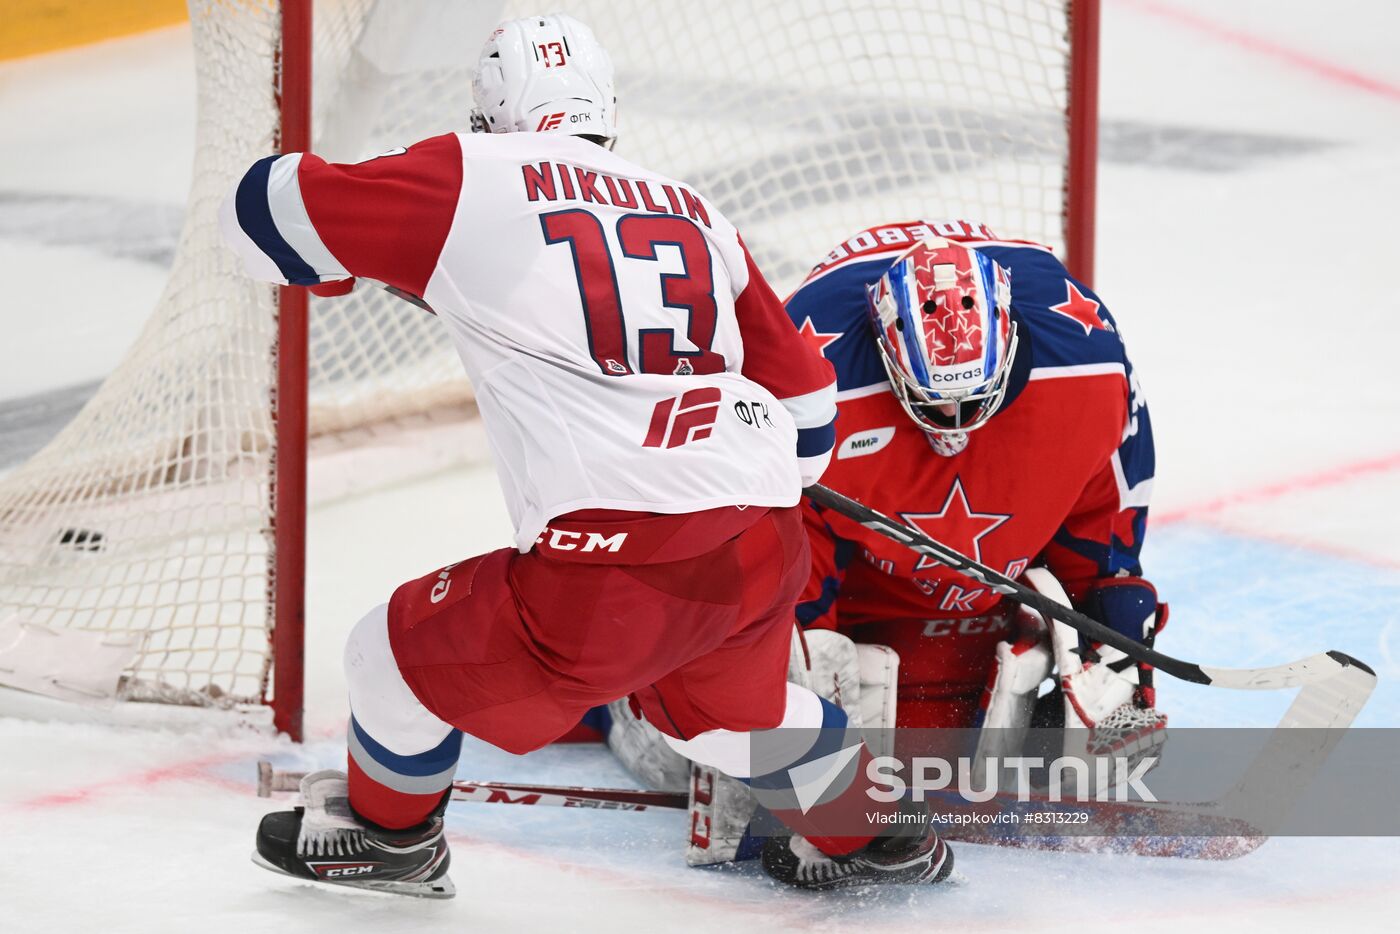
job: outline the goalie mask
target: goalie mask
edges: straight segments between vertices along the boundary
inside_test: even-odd
[[[589,28],[566,13],[510,20],[499,25],[483,47],[473,84],[473,95],[478,109],[473,114],[473,130],[500,133],[525,131],[594,136],[603,139],[610,150],[617,136],[616,105],[612,62]]]
[[[943,445],[951,455],[963,449],[967,433],[983,425],[995,413],[1005,395],[1017,344],[1016,324],[1010,318],[1010,278],[1007,270],[982,253],[946,239],[927,239],[910,248],[895,261],[881,279],[867,288],[868,304],[879,351],[895,393],[904,409],[930,436],[936,451]]]

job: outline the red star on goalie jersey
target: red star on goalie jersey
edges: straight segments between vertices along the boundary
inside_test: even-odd
[[[901,519],[940,542],[981,562],[980,540],[1011,518],[1011,514],[984,514],[971,511],[960,477],[956,476],[940,513],[932,514],[900,513]],[[939,566],[939,562],[921,555],[914,570]]]
[[[810,317],[803,321],[799,331],[800,336],[819,354],[825,355],[825,348],[842,336],[845,332],[835,332],[825,333],[817,331]]]
[[[1068,317],[1084,327],[1084,332],[1087,336],[1093,329],[1111,330],[1109,326],[1098,314],[1100,303],[1089,298],[1079,291],[1074,283],[1066,280],[1067,298],[1064,302],[1049,306],[1049,310]]]

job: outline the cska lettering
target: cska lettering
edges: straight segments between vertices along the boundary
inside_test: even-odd
[[[616,177],[571,166],[547,162],[521,165],[525,197],[531,202],[585,201],[630,210],[640,209],[653,213],[682,215],[711,228],[711,223],[706,205],[698,196],[683,186]]]

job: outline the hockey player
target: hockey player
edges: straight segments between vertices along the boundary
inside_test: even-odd
[[[811,345],[836,365],[840,414],[836,454],[823,482],[1014,578],[1039,565],[1029,580],[1118,631],[1149,644],[1166,617],[1139,564],[1155,458],[1148,411],[1115,321],[1092,290],[1075,280],[1045,246],[1001,240],[981,223],[894,223],[865,230],[831,251],[787,301],[788,314]],[[912,727],[969,727],[988,719],[983,706],[997,700],[987,725],[1007,727],[1022,714],[1055,660],[1063,689],[1050,720],[1093,729],[1106,717],[1156,729],[1162,719],[1146,712],[1155,704],[1149,675],[1112,650],[1050,644],[1063,630],[1027,631],[1015,606],[977,583],[809,501],[803,514],[813,551],[813,569],[796,613],[803,627],[841,630],[857,642],[889,646],[899,657],[897,724]]]
[[[843,728],[841,709],[785,681],[793,607],[811,568],[797,500],[830,459],[835,411],[832,370],[797,334],[730,223],[692,187],[614,156],[616,113],[610,60],[585,25],[559,14],[504,22],[486,42],[474,87],[483,134],[448,133],[362,163],[341,166],[298,152],[255,162],[223,206],[222,230],[254,278],[343,293],[361,276],[423,298],[441,317],[474,386],[515,530],[515,546],[460,561],[399,587],[354,627],[345,654],[351,708],[348,773],[314,772],[303,784],[303,808],[265,816],[256,839],[260,864],[298,877],[417,895],[451,896],[443,814],[464,731],[517,754],[551,743],[593,706],[627,696],[684,756],[781,790],[787,770],[833,753],[829,741],[813,742],[782,761],[752,762],[747,731],[783,726]],[[951,869],[951,856],[929,822],[884,821],[900,829],[883,837],[833,821],[853,813],[894,809],[866,798],[868,753],[854,736],[837,744],[846,764],[815,801],[776,812],[802,835],[773,846],[764,863],[772,876],[799,886],[938,881]]]
[[[841,244],[819,263],[786,303],[791,320],[811,346],[834,364],[839,382],[836,452],[823,483],[911,526],[1149,645],[1167,615],[1138,565],[1154,461],[1150,420],[1117,326],[1094,292],[1074,279],[1046,247],[1000,239],[983,225],[958,221],[898,223],[867,229]],[[1051,624],[948,568],[809,500],[802,507],[814,562],[795,615],[805,634],[789,675],[841,700],[864,727],[984,728],[979,756],[1008,755],[1028,725],[1066,726],[1066,753],[1082,753],[1085,736],[1131,758],[1158,743],[1165,718],[1156,713],[1150,674],[1116,651],[1083,644],[1068,626]],[[754,804],[748,792],[699,765],[693,778],[649,729],[612,705],[608,742],[634,773],[652,785],[693,790],[688,861],[701,865],[743,857],[752,842],[745,830]],[[1056,691],[1036,697],[1054,668],[1059,670]]]

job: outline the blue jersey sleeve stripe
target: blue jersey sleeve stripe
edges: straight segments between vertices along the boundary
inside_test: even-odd
[[[238,224],[253,243],[275,263],[287,282],[294,285],[316,285],[321,280],[312,268],[288,243],[278,229],[273,219],[269,199],[269,179],[273,163],[284,157],[270,156],[256,162],[245,175],[237,189],[235,200]]]
[[[300,180],[300,168],[304,154],[294,153],[275,161],[270,168],[268,183],[268,204],[277,229],[291,248],[310,268],[319,281],[348,277],[349,273],[324,243],[309,216],[302,195]]]
[[[818,427],[800,429],[797,433],[797,456],[802,457],[812,457],[821,455],[832,449],[835,443],[835,418],[828,424]]]

